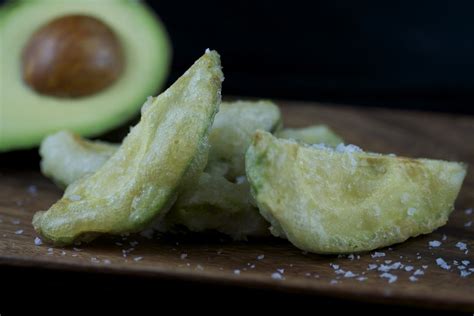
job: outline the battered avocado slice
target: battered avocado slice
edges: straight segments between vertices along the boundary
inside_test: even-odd
[[[37,232],[45,239],[59,245],[71,244],[75,241],[89,241],[101,234],[119,234],[140,231],[158,217],[164,216],[174,201],[184,179],[198,174],[205,168],[208,147],[207,142],[208,133],[220,103],[222,75],[219,55],[213,51],[207,51],[194,65],[167,90],[156,98],[147,102],[143,107],[141,121],[132,129],[119,148],[95,173],[80,179],[69,186],[63,197],[46,212],[37,212],[33,219],[33,224]]]
[[[276,131],[281,124],[281,116],[279,108],[271,101],[262,100],[256,102],[250,101],[223,102],[219,112],[216,116],[209,138],[211,146],[209,157],[210,162],[226,162],[229,166],[227,177],[232,180],[237,177],[245,174],[245,153],[251,141],[254,132],[259,129],[271,132]]]
[[[45,138],[41,144],[39,152],[41,156],[41,170],[44,175],[54,180],[57,185],[63,188],[87,174],[93,173],[101,167],[118,149],[119,145],[109,143],[100,141],[90,141],[83,138],[78,135],[68,131],[60,131]]]
[[[460,163],[426,159],[413,159],[362,152],[358,147],[351,145],[340,145],[334,149],[322,145],[312,146],[305,146],[289,140],[277,139],[267,132],[257,131],[246,155],[247,176],[261,213],[272,225],[272,233],[277,236],[285,237],[296,246],[303,250],[318,253],[345,253],[370,250],[405,241],[410,237],[429,233],[446,223],[450,214],[466,173],[466,165]]]
[[[328,126],[324,125],[314,125],[310,126],[301,128],[285,128],[275,133],[276,137],[287,139],[293,139],[300,142],[308,144],[318,144],[323,143],[330,146],[336,146],[339,144],[344,142],[342,138],[332,131]]]
[[[162,223],[159,223],[157,227],[159,231],[167,232],[175,230],[177,225],[181,225],[194,232],[199,232],[215,230],[230,236],[235,240],[245,240],[248,236],[257,237],[266,236],[270,235],[268,228],[269,224],[259,213],[252,199],[248,182],[244,176],[238,178],[236,183],[231,182],[224,177],[224,175],[214,169],[210,171],[202,173],[197,183],[193,186],[183,191],[179,196],[177,201]]]

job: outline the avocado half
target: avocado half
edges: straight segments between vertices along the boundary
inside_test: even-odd
[[[165,28],[151,10],[139,1],[117,0],[87,1],[83,0],[73,1],[16,1],[8,3],[0,9],[0,30],[1,34],[0,49],[0,70],[2,74],[0,105],[0,152],[37,146],[46,135],[66,128],[84,136],[96,136],[119,125],[132,117],[137,113],[146,97],[155,94],[165,82],[169,68],[171,56],[171,48]],[[103,22],[114,31],[122,46],[125,57],[125,67],[120,77],[109,87],[93,95],[77,98],[61,98],[39,94],[25,84],[21,74],[22,51],[32,34],[39,28],[54,19],[71,14],[79,14],[95,17]]]

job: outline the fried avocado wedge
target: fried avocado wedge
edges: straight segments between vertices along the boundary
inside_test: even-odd
[[[293,139],[299,142],[310,144],[318,144],[322,143],[331,146],[336,146],[339,144],[344,142],[342,138],[332,131],[328,126],[324,125],[315,125],[301,128],[285,128],[275,133],[278,138]]]
[[[45,239],[59,245],[66,245],[78,241],[89,241],[101,234],[119,234],[140,231],[157,218],[164,215],[174,201],[184,179],[191,173],[195,175],[200,173],[205,166],[208,146],[207,141],[208,133],[220,103],[222,75],[219,55],[214,51],[207,52],[169,88],[164,93],[144,104],[140,122],[132,129],[119,148],[95,173],[79,179],[68,187],[63,197],[46,212],[37,212],[33,219],[33,224],[37,232]]]
[[[41,170],[44,175],[54,180],[57,185],[63,188],[87,174],[93,173],[103,165],[118,149],[119,145],[109,143],[100,141],[92,141],[85,139],[74,133],[67,131],[60,131],[45,138],[42,142],[39,151],[41,158]]]
[[[273,132],[281,125],[281,116],[279,108],[273,102],[262,100],[260,101],[248,101],[222,102],[219,113],[217,114],[211,131],[209,137],[209,141],[211,145],[209,156],[210,162],[226,162],[229,166],[227,177],[232,180],[237,177],[245,174],[245,153],[251,142],[252,136],[257,129]]]
[[[181,225],[194,232],[201,232],[214,230],[230,236],[235,240],[244,240],[248,237],[261,237],[270,235],[269,228],[269,224],[259,213],[251,198],[249,185],[244,176],[238,178],[238,182],[234,183],[226,179],[223,175],[211,170],[212,171],[202,173],[197,183],[193,186],[183,191],[178,198],[172,209],[165,218],[163,224],[158,226],[160,231],[173,231]]]
[[[413,159],[362,152],[358,147],[351,145],[340,145],[335,149],[320,145],[316,146],[305,146],[289,140],[278,139],[263,131],[258,131],[255,135],[253,141],[246,154],[246,170],[252,193],[256,200],[261,213],[272,225],[271,231],[274,235],[285,237],[298,248],[311,252],[325,254],[346,253],[370,250],[405,241],[410,237],[429,233],[446,223],[450,214],[466,173],[466,166],[462,163],[423,159]]]

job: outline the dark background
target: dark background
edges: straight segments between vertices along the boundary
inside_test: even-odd
[[[201,0],[197,1],[149,1],[168,29],[174,48],[174,59],[170,81],[178,77],[208,47],[219,51],[222,56],[225,75],[224,94],[229,95],[292,99],[457,112],[474,113],[471,107],[474,96],[474,1],[300,1],[227,1]]]

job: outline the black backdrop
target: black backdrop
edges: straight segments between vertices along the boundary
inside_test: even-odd
[[[474,1],[352,1],[348,0],[280,1],[260,1],[242,0],[238,1],[212,0],[186,1],[169,0],[165,1],[147,1],[162,19],[170,34],[174,49],[174,58],[170,82],[180,74],[207,48],[217,49],[222,55],[225,74],[224,95],[231,95],[323,101],[379,106],[411,108],[470,113],[474,113],[471,108],[474,98]]]
[[[474,98],[474,3],[470,1],[311,1],[229,1],[202,0],[198,1],[167,1],[149,2],[164,22],[170,34],[174,48],[173,70],[171,79],[175,79],[207,47],[216,49],[222,54],[225,76],[224,91],[225,95],[239,95],[339,102],[355,104],[425,109],[474,113],[470,106]]]

